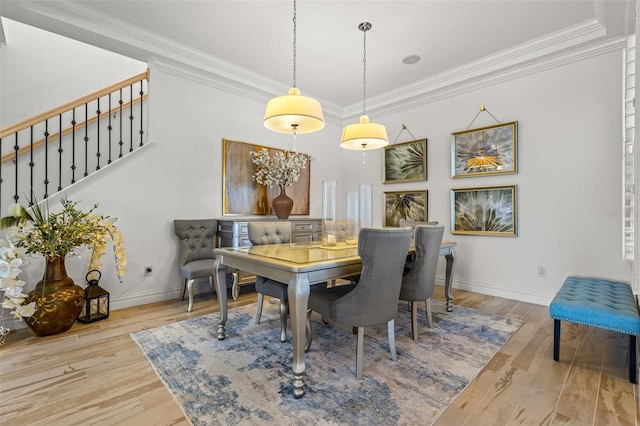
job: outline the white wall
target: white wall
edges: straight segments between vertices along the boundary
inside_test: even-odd
[[[4,128],[125,79],[145,71],[146,67],[144,63],[14,21],[2,17],[7,44],[0,49],[0,127]]]
[[[475,291],[546,304],[568,274],[590,274],[630,280],[630,266],[621,260],[621,182],[621,53],[609,53],[395,114],[370,118],[386,125],[392,141],[405,123],[417,138],[428,138],[428,182],[383,185],[381,151],[368,152],[363,166],[361,152],[339,149],[340,127],[330,123],[320,133],[298,136],[297,149],[312,154],[311,216],[321,216],[321,180],[336,178],[339,194],[357,190],[359,183],[374,184],[374,225],[382,224],[382,192],[426,188],[429,192],[429,219],[443,222],[449,232],[449,193],[451,188],[518,184],[518,236],[514,238],[455,235],[444,235],[458,243],[453,285]],[[266,102],[249,100],[218,89],[189,75],[179,76],[163,64],[152,63],[149,88],[149,146],[130,157],[105,169],[98,179],[90,179],[67,191],[70,197],[90,205],[99,201],[101,213],[117,217],[126,239],[129,258],[128,271],[122,284],[104,268],[101,284],[112,294],[112,310],[178,296],[181,285],[177,272],[177,243],[172,228],[173,219],[219,217],[222,213],[222,138],[288,148],[293,138],[266,130],[261,121]],[[459,179],[450,178],[450,133],[466,129],[482,103],[502,122],[517,120],[519,124],[519,174]],[[50,63],[47,70],[2,60],[3,87],[19,78],[13,70],[22,69],[20,79],[37,79],[43,74],[64,74],[51,68],[74,68],[73,61],[85,63],[84,57],[71,54],[67,61]],[[70,270],[74,279],[84,281],[83,259],[72,259]],[[481,114],[473,127],[495,123],[487,114]],[[18,93],[2,91],[2,105],[8,105]],[[548,278],[536,278],[537,265],[547,266]],[[73,78],[81,82],[92,78],[92,73],[80,73]],[[153,265],[153,276],[143,277],[144,265]],[[51,108],[34,99],[39,109]],[[437,276],[444,277],[442,264]],[[6,69],[13,72],[10,82]],[[406,131],[400,141],[408,140]],[[340,210],[344,201],[339,197]]]
[[[544,304],[549,303],[566,276],[575,274],[603,276],[630,281],[631,265],[621,260],[621,152],[621,94],[622,54],[621,50],[556,68],[385,117],[371,117],[376,121],[386,124],[390,139],[395,138],[404,123],[416,138],[428,138],[428,182],[381,185],[380,167],[381,153],[370,156],[375,167],[362,170],[374,185],[374,222],[381,224],[383,211],[382,196],[383,191],[428,190],[429,220],[437,220],[446,225],[445,238],[458,242],[454,276],[455,286],[483,293]],[[518,174],[454,179],[450,177],[450,133],[467,129],[482,104],[501,122],[518,121]],[[507,237],[450,235],[450,192],[452,188],[481,187],[517,184],[518,237]],[[343,157],[344,181],[358,179],[360,170],[352,166],[358,159],[346,153]],[[472,128],[497,124],[485,111],[479,115]],[[547,278],[537,278],[537,266],[547,266]],[[410,136],[405,132],[399,142],[410,140]],[[440,264],[438,276],[443,278],[444,268]]]

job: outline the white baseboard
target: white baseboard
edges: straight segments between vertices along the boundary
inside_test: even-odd
[[[474,282],[458,280],[454,279],[452,285],[453,302],[455,305],[455,289],[460,289],[477,293],[530,303],[546,306],[548,306],[555,295],[550,295],[527,291],[519,290]],[[436,276],[436,283],[440,285],[444,285],[445,279],[445,275]]]

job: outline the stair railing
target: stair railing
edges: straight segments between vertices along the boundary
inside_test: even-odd
[[[0,130],[0,215],[4,215],[8,204],[21,201],[21,195],[26,197],[28,206],[50,196],[50,186],[55,185],[55,191],[60,191],[141,147],[146,143],[146,118],[144,109],[147,98],[147,86],[149,79],[149,69],[142,73],[70,102],[4,129]]]

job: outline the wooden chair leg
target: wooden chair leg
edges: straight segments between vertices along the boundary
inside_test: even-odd
[[[629,372],[629,382],[636,384],[638,383],[637,378],[637,359],[636,354],[637,348],[636,340],[637,340],[635,335],[629,335],[630,339],[630,349]]]
[[[554,342],[553,357],[555,361],[559,361],[560,342],[561,326],[560,320],[556,319],[554,319]]]
[[[232,277],[232,297],[234,301],[237,301],[237,299],[239,295],[239,287],[238,283],[239,281],[239,277],[237,272],[231,273]]]
[[[362,380],[363,360],[363,349],[364,331],[364,327],[357,327],[357,340],[356,363],[356,377],[358,380]]]
[[[433,328],[432,306],[432,298],[430,298],[425,301],[425,306],[427,323],[429,328]]]
[[[309,308],[307,311],[306,324],[305,346],[305,350],[304,348],[305,353],[309,352],[311,345],[313,336],[312,335],[312,331],[311,327],[310,318],[312,312]]]
[[[188,312],[191,312],[193,307],[194,291],[193,285],[195,280],[191,279],[192,280],[188,280],[187,284],[188,302]]]
[[[182,293],[181,300],[185,300],[184,299],[186,293],[187,287],[187,279],[185,279],[183,280]]]
[[[287,301],[285,300],[281,300],[280,303],[280,314],[281,330],[281,334],[280,338],[281,342],[286,342],[287,338],[286,331],[287,327],[288,305]]]
[[[417,302],[416,301],[410,301],[411,313],[412,335],[414,341],[418,341],[418,333],[419,335],[418,328]]]
[[[255,323],[258,324],[260,323],[261,315],[263,307],[264,296],[262,293],[258,293],[257,300],[257,307],[256,312]]]
[[[389,348],[391,355],[392,361],[397,362],[397,354],[395,342],[395,334],[394,319],[393,319],[389,321],[388,322],[388,330]]]

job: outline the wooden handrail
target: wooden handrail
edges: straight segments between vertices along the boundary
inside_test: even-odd
[[[105,111],[98,116],[94,116],[86,121],[79,122],[74,126],[67,127],[61,132],[59,132],[49,135],[48,142],[56,140],[60,137],[68,134],[75,130],[78,130],[97,121],[109,115],[112,111]],[[42,138],[31,145],[31,144],[24,146],[18,150],[17,154],[19,156],[34,149],[41,147],[45,144],[45,138]],[[124,110],[147,99],[148,95],[144,93],[144,95],[122,104],[122,109]],[[1,157],[0,161],[3,163],[13,160],[16,156],[16,152],[14,151]],[[118,105],[118,110],[120,109],[120,105]]]
[[[8,136],[16,133],[73,109],[82,106],[87,103],[107,95],[120,89],[142,80],[145,79],[149,81],[150,70],[148,68],[146,71],[100,90],[67,103],[48,111],[4,129],[0,130],[0,139],[4,139]]]

